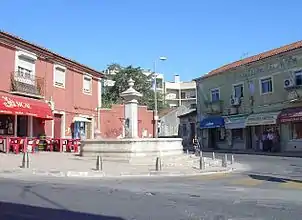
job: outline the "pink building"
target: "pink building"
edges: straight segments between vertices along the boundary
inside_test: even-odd
[[[77,136],[79,132],[89,138],[93,138],[95,129],[99,129],[98,107],[101,105],[101,83],[102,73],[52,52],[46,49],[4,32],[0,32],[0,58],[1,62],[0,69],[1,78],[0,83],[0,136],[24,136],[35,137],[45,134],[47,136],[56,138]]]

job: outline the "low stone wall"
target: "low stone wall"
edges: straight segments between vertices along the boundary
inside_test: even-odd
[[[86,157],[95,157],[99,155],[105,160],[120,161],[124,162],[137,163],[148,163],[154,160],[154,158],[160,156],[160,157],[180,155],[183,154],[182,138],[144,138],[142,139],[105,139],[101,140],[99,139],[82,141],[80,155]]]

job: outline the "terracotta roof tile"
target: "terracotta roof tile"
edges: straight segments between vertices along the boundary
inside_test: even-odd
[[[287,52],[297,49],[302,48],[302,41],[300,41],[280,47],[249,57],[246,58],[220,67],[211,71],[205,75],[200,78],[204,79],[202,78],[207,78],[212,76],[217,75],[226,71],[248,64],[267,58],[277,55]]]

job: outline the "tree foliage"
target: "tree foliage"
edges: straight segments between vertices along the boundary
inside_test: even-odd
[[[103,107],[108,107],[113,104],[119,104],[123,103],[123,99],[120,96],[120,94],[129,88],[128,82],[131,77],[135,81],[134,85],[134,89],[135,89],[143,95],[138,101],[140,105],[146,105],[150,109],[154,110],[154,91],[152,88],[152,74],[148,75],[145,75],[140,67],[136,67],[128,66],[124,68],[117,64],[113,64],[108,67],[110,70],[114,69],[116,73],[111,79],[115,82],[114,86],[106,89],[102,96],[103,103]],[[158,107],[159,110],[164,107],[163,101],[163,97],[161,93],[157,93]]]

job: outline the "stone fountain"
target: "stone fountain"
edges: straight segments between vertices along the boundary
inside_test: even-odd
[[[92,157],[101,156],[104,160],[121,161],[131,163],[147,163],[153,161],[157,157],[173,156],[182,155],[183,153],[182,138],[138,138],[138,100],[142,95],[133,88],[134,82],[131,78],[128,82],[130,87],[119,95],[125,100],[125,137],[121,139],[90,139],[82,141],[80,155],[84,157]]]

